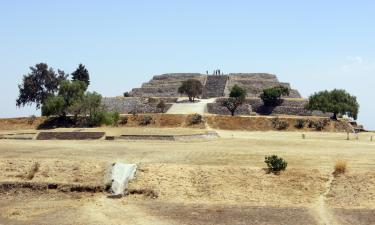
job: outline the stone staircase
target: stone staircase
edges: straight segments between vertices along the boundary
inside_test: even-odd
[[[226,75],[209,75],[211,76],[207,76],[207,77],[203,91],[203,93],[202,97],[205,98],[210,98],[223,97],[225,94],[225,90],[229,77]]]

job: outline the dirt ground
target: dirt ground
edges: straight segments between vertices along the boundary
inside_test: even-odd
[[[357,136],[351,135],[350,140],[346,140],[346,133],[332,133],[304,132],[305,140],[300,132],[253,132],[216,130],[221,138],[183,141],[126,141],[122,140],[110,141],[103,140],[79,141],[0,140],[0,224],[15,224],[20,225],[35,224],[164,224],[297,224],[375,224],[375,141],[369,141],[373,133],[362,133]],[[105,176],[110,165],[115,162],[136,163],[139,167],[135,180],[130,183],[129,190],[134,190],[127,196],[120,199],[108,198],[105,192],[74,191],[55,189],[43,189],[23,188],[25,184],[48,184],[92,186],[105,186]],[[179,134],[202,133],[203,129],[113,128],[93,129],[102,130],[113,135],[124,134]],[[264,155],[277,154],[288,161],[288,169],[279,175],[268,174],[264,168]],[[339,159],[346,160],[348,165],[346,174],[332,176],[334,163]],[[5,188],[10,184],[23,184],[17,188]],[[149,195],[149,190],[157,195]]]

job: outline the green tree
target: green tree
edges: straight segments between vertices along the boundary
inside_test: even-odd
[[[85,83],[81,81],[66,81],[61,82],[59,89],[58,94],[49,96],[45,102],[42,106],[42,116],[51,116],[53,115],[58,116],[65,117],[69,114],[73,114],[75,118],[81,113],[82,109],[83,99],[85,91],[87,87]]]
[[[246,94],[246,90],[242,88],[237,85],[234,85],[232,88],[228,99],[223,99],[221,103],[221,105],[225,107],[230,111],[232,116],[234,116],[235,112],[239,106],[240,106],[245,102],[247,93]]]
[[[191,102],[194,102],[195,98],[201,95],[202,94],[203,86],[199,80],[193,79],[188,79],[187,81],[183,81],[181,86],[178,89],[178,93],[182,94],[186,94],[189,98],[190,103]]]
[[[274,87],[268,88],[263,90],[263,92],[260,96],[261,100],[262,99],[265,106],[276,106],[280,104],[281,102],[281,97],[284,96],[288,96],[289,94],[289,90],[287,87],[281,86],[276,86],[278,87]]]
[[[72,80],[75,81],[81,81],[85,83],[87,87],[88,87],[90,83],[90,79],[88,70],[86,69],[84,65],[80,64],[79,64],[78,68],[72,73]]]
[[[309,110],[319,110],[323,112],[329,112],[333,113],[332,119],[337,120],[337,115],[339,114],[346,115],[355,119],[357,119],[359,109],[359,105],[355,96],[350,95],[349,93],[344,90],[340,89],[335,89],[331,91],[322,91],[315,93],[309,97],[309,100],[305,107]]]
[[[36,108],[39,109],[46,99],[57,91],[59,86],[61,82],[67,79],[67,75],[59,69],[57,73],[45,63],[40,63],[35,65],[35,67],[30,67],[31,72],[27,75],[23,75],[23,83],[18,85],[19,91],[19,96],[15,103],[19,107],[27,105],[36,104]]]

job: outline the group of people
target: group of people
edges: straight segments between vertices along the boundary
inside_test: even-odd
[[[212,75],[223,75],[223,74],[220,69],[215,69],[217,70],[214,70]],[[206,71],[207,76],[208,75],[208,71]]]

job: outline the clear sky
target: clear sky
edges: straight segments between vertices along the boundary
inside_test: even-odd
[[[70,73],[81,63],[86,64],[91,76],[91,85],[89,89],[97,91],[106,96],[116,96],[150,79],[152,75],[171,72],[203,72],[219,68],[224,72],[267,72],[276,74],[281,81],[290,82],[293,88],[298,89],[304,97],[322,89],[344,88],[357,97],[361,106],[358,120],[368,128],[375,129],[375,28],[375,1],[330,0],[302,1],[281,0],[252,1],[202,0],[168,1],[164,0],[152,1],[96,1],[4,0],[0,1],[0,66],[1,70],[0,91],[0,117],[28,116],[39,113],[29,107],[19,109],[14,105],[18,94],[17,85],[29,71],[28,67],[44,61],[54,68]]]

